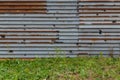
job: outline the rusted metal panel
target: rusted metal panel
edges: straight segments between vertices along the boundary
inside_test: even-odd
[[[42,1],[38,0],[40,1],[36,0],[32,1],[26,1],[22,0],[24,1],[21,1],[17,0],[19,1],[14,0],[12,1],[0,1],[0,14],[14,14],[12,13],[17,14],[21,14],[32,13],[36,13],[41,14],[39,13],[44,14],[47,12],[46,5],[46,0]]]
[[[120,55],[120,43],[119,45],[120,39],[119,40],[120,34],[120,30],[119,23],[120,17],[119,19],[120,14],[119,9],[120,4],[120,0],[88,0],[80,0],[79,6],[80,4],[79,11],[80,22],[79,31],[79,41],[80,51],[85,52],[87,52],[92,55],[96,55],[102,53],[106,55],[110,55],[112,54],[116,55]]]
[[[119,39],[120,33],[120,26],[119,28],[120,22],[120,16],[119,12],[120,8],[120,1],[118,0],[111,1],[111,0],[77,0],[28,0],[30,1],[24,0],[0,0],[1,5],[0,6],[0,58],[8,58],[6,57],[13,58],[13,57],[20,58],[25,58],[44,57],[48,57],[61,56],[72,57],[84,55],[97,55],[101,53],[101,52],[105,55],[114,54],[119,55],[120,51],[120,37]]]
[[[79,38],[78,38],[79,18],[78,9],[77,11],[79,1],[75,0],[28,0],[30,1],[24,0],[20,0],[22,1],[16,0],[18,1],[14,0],[0,0],[1,5],[0,6],[0,57],[3,58],[9,57],[10,58],[16,57],[19,58],[24,58],[43,57],[51,57],[60,55],[61,56],[68,56],[75,57],[79,53],[79,47],[75,44],[77,43]]]

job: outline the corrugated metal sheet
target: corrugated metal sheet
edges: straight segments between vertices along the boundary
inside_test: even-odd
[[[72,57],[80,55],[93,54],[100,54],[98,53],[102,52],[105,54],[109,54],[113,53],[115,54],[119,54],[120,50],[120,46],[119,41],[120,43],[119,35],[120,37],[119,26],[119,17],[120,13],[119,10],[120,2],[119,0],[115,1],[108,1],[86,0],[31,0],[27,1],[23,0],[18,1],[12,0],[6,1],[1,0],[0,3],[0,56],[1,58],[6,57],[30,58],[37,57],[50,57],[55,55],[66,56],[70,56]]]
[[[78,50],[85,52],[87,52],[89,54],[94,54],[92,55],[100,54],[101,52],[106,55],[110,55],[114,54],[119,55],[120,53],[120,25],[120,0],[80,0],[79,6],[80,5],[79,9],[80,17],[79,36],[79,41],[80,49]]]
[[[28,58],[35,57],[44,57],[53,56],[57,54],[59,54],[62,56],[75,56],[79,50],[78,46],[76,46],[76,44],[78,41],[78,35],[79,21],[79,17],[77,9],[78,7],[78,1],[76,0],[34,0],[28,1],[23,0],[18,1],[12,0],[12,2],[10,1],[1,1],[0,4],[1,4],[0,9],[0,38],[0,57],[21,57],[25,58],[30,57]],[[25,7],[28,6],[30,7]]]

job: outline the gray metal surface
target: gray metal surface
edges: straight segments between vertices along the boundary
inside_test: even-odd
[[[119,27],[120,19],[120,0],[102,0],[80,0],[81,2],[79,4],[79,15],[80,19],[79,32],[79,46],[80,46],[79,50],[82,52],[87,52],[89,54],[94,55],[102,53],[102,54],[107,55],[120,55],[120,25]]]
[[[76,44],[78,41],[78,35],[79,21],[79,17],[77,9],[77,4],[78,6],[77,0],[47,0],[46,3],[46,5],[47,13],[41,14],[43,13],[31,14],[0,14],[0,57],[3,58],[9,57],[10,58],[16,57],[19,58],[24,58],[43,57],[50,57],[58,55],[63,56],[72,56],[70,57],[76,56],[76,55],[79,50],[79,49],[76,45]]]
[[[15,58],[13,57],[20,58],[25,58],[44,57],[63,56],[67,56],[73,57],[81,55],[96,55],[101,53],[101,52],[106,55],[107,54],[115,54],[119,55],[120,51],[120,37],[119,39],[120,33],[120,26],[119,28],[120,22],[120,17],[119,19],[120,14],[119,10],[120,2],[108,2],[100,1],[69,0],[47,0],[46,3],[46,8],[47,12],[46,13],[28,14],[8,14],[10,13],[4,14],[0,14],[0,58]]]

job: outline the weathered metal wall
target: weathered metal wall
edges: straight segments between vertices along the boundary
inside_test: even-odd
[[[87,52],[89,54],[98,54],[102,53],[106,55],[106,54],[113,55],[111,54],[119,55],[120,53],[120,0],[80,0],[79,6],[79,10],[80,16],[79,14],[80,19],[79,34],[79,42],[80,48],[79,50],[83,52]]]
[[[0,57],[30,57],[28,58],[35,57],[45,57],[52,56],[58,54],[59,54],[62,56],[76,56],[74,55],[78,53],[75,51],[79,51],[79,49],[76,45],[76,44],[78,41],[78,34],[79,20],[77,8],[78,3],[77,0],[44,0],[28,1],[26,0],[18,1],[12,0],[12,3],[11,1],[7,1],[5,4],[5,1],[0,1],[0,38]],[[25,6],[29,5],[28,6],[28,7]],[[14,10],[9,10],[12,9]],[[30,6],[31,4],[31,8]]]
[[[98,53],[102,52],[105,54],[119,54],[120,48],[120,43],[119,45],[120,40],[119,38],[120,34],[119,27],[119,19],[120,14],[119,9],[120,3],[118,0],[114,2],[115,1],[111,1],[79,0],[31,0],[27,1],[23,0],[19,1],[11,0],[5,2],[5,0],[0,0],[0,56],[1,58],[6,57],[30,58],[37,57],[50,57],[56,55],[56,54],[62,56],[70,56],[72,57],[80,55],[95,54],[100,54]]]

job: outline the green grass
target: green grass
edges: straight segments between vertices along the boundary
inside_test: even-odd
[[[113,58],[95,57],[79,57],[77,58],[52,58],[40,59],[36,59],[32,61],[22,60],[6,60],[0,61],[0,80],[120,80],[120,58]]]

